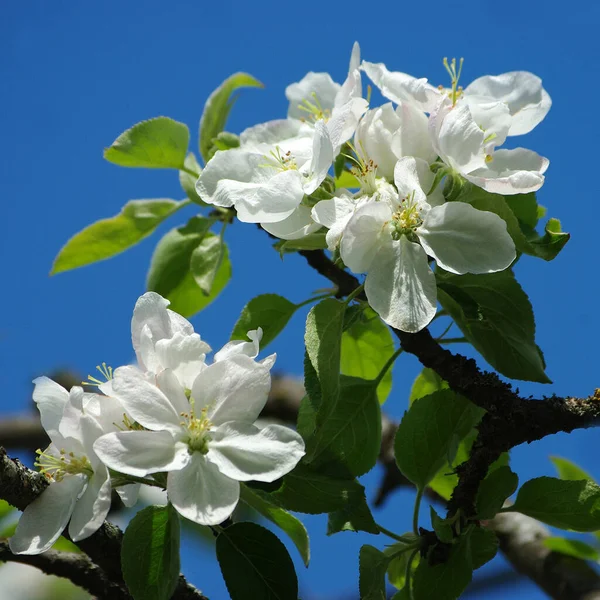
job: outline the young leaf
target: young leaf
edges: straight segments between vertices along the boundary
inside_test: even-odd
[[[367,545],[363,545],[360,550],[359,557],[359,591],[361,600],[386,600],[386,590],[385,579],[386,571],[391,560],[391,558],[373,546]]]
[[[134,200],[127,203],[118,215],[110,218],[97,221],[73,236],[60,251],[53,264],[51,275],[83,266],[112,257],[133,246],[152,233],[160,223],[173,214],[182,207],[183,203],[168,199],[154,199],[152,200]]]
[[[600,530],[600,486],[588,480],[571,481],[545,477],[541,477],[525,482],[520,488],[515,503],[509,510],[525,514],[550,525],[562,529],[569,529],[582,532],[591,532]]]
[[[416,400],[440,390],[448,388],[448,384],[433,370],[428,368],[423,368],[419,375],[415,379],[412,386],[409,397],[409,406]]]
[[[518,476],[508,467],[501,467],[490,472],[487,476],[481,483],[478,491],[476,503],[477,513],[477,518],[481,520],[493,518],[502,507],[505,500],[515,492],[518,486]]]
[[[530,240],[530,245],[534,250],[536,255],[548,261],[553,260],[563,248],[570,239],[570,233],[562,232],[560,220],[553,218],[546,223],[544,234],[536,237]]]
[[[395,351],[393,340],[389,329],[372,309],[369,308],[342,333],[341,360],[341,374],[357,377],[367,380],[373,380],[378,377],[382,369]],[[390,367],[377,388],[377,394],[380,404],[384,403],[390,393],[392,385],[392,370]]]
[[[310,559],[310,551],[309,538],[306,529],[301,521],[279,506],[272,500],[273,495],[257,489],[252,489],[242,483],[241,488],[241,500],[261,514],[261,515],[281,528],[290,538],[298,550],[306,567],[308,567]]]
[[[364,531],[373,534],[379,534],[380,531],[373,517],[364,495],[360,497],[352,497],[344,504],[342,508],[330,513],[329,514],[327,529],[327,535],[329,536],[342,531],[354,531],[352,532]]]
[[[203,113],[200,121],[199,132],[200,153],[206,162],[210,159],[216,150],[214,147],[213,138],[217,137],[219,133],[223,131],[230,111],[236,99],[231,97],[234,91],[242,87],[263,87],[263,84],[247,73],[238,72],[229,77],[216,89],[211,94],[205,104]]]
[[[204,237],[192,252],[190,260],[190,271],[195,281],[198,286],[206,296],[210,295],[219,269],[223,261],[226,249],[224,242],[220,236],[211,235]]]
[[[551,537],[543,540],[543,545],[553,551],[584,560],[599,561],[600,559],[600,554],[598,550],[590,545],[579,540],[569,539],[558,537]]]
[[[121,561],[123,576],[129,591],[135,600],[169,600],[177,585],[180,567],[179,551],[180,528],[178,515],[171,505],[166,506],[150,506],[140,511],[132,520],[127,528],[123,538]]]
[[[455,536],[453,531],[452,524],[446,519],[440,517],[432,506],[430,506],[430,513],[432,526],[437,538],[442,542],[451,544]]]
[[[419,488],[423,489],[434,477],[445,463],[452,460],[459,441],[464,438],[480,419],[484,411],[450,390],[441,390],[414,402],[403,418],[396,434],[394,446],[397,463],[402,473]]]
[[[261,349],[267,346],[285,327],[295,312],[298,306],[285,298],[276,294],[262,294],[250,300],[243,309],[231,335],[231,340],[246,340],[247,331],[255,329],[259,326],[263,328],[263,337],[261,341]]]
[[[438,285],[438,299],[444,308],[448,311],[467,339],[495,369],[507,377],[543,383],[551,383],[544,371],[545,366],[541,351],[535,343],[535,325],[532,307],[527,296],[515,279],[510,269],[496,273],[477,275],[454,275],[438,269],[436,273]]]
[[[273,533],[258,525],[248,522],[240,522],[226,528],[218,535],[216,543],[217,557],[231,600],[298,600],[298,582],[293,563],[284,545]]]
[[[403,552],[391,560],[388,566],[387,572],[387,576],[390,584],[399,590],[405,590],[406,576],[407,562],[411,556],[411,552]],[[411,565],[411,573],[414,573],[419,564],[420,558],[418,553],[413,559]],[[389,546],[384,550],[384,553],[389,555],[394,552],[398,551],[400,544]],[[409,596],[398,596],[400,598],[410,600]],[[393,595],[393,600],[397,598],[397,595]]]
[[[552,461],[556,468],[560,479],[565,480],[588,480],[593,481],[593,478],[585,471],[569,460],[555,456],[550,457],[551,462]]]
[[[538,206],[535,192],[532,192],[524,194],[519,194],[504,196],[504,200],[520,223],[531,230],[534,230],[538,223],[540,217],[538,213]]]
[[[273,246],[280,254],[283,259],[283,254],[296,252],[300,250],[315,250],[327,248],[326,233],[318,231],[310,234],[300,239],[294,240],[281,240],[275,243]]]
[[[167,168],[179,169],[183,167],[189,142],[189,131],[186,125],[166,117],[157,117],[138,123],[123,133],[104,152],[104,158],[110,162],[126,167]]]
[[[179,178],[180,184],[189,199],[196,204],[205,207],[209,205],[203,201],[197,193],[195,186],[198,176],[202,170],[194,154],[190,152],[187,156],[184,162],[185,168],[189,171],[180,170],[179,173]],[[191,175],[188,171],[196,172],[196,176]]]
[[[474,571],[479,568],[494,558],[497,553],[499,545],[499,540],[494,532],[484,527],[475,527],[470,532],[470,541],[471,563]]]

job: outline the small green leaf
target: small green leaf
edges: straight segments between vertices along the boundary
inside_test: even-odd
[[[558,537],[551,537],[543,540],[543,545],[553,551],[584,560],[600,561],[600,554],[597,549],[579,540],[569,539]]]
[[[423,489],[435,476],[444,464],[453,460],[458,441],[464,438],[481,418],[483,411],[461,396],[449,390],[442,390],[416,400],[403,418],[396,434],[394,445],[396,460],[402,473],[419,488]]]
[[[110,218],[97,221],[73,236],[60,251],[53,264],[51,275],[77,268],[112,257],[133,246],[152,233],[158,225],[182,207],[183,203],[167,199],[155,199],[151,200],[134,200],[127,203],[118,215]]]
[[[188,172],[183,170],[179,170],[179,178],[180,184],[189,199],[196,204],[205,207],[209,205],[203,201],[197,193],[195,186],[198,177],[202,170],[194,154],[190,152],[185,159],[184,166],[190,171],[192,171],[198,175],[194,176]]]
[[[593,481],[593,478],[585,471],[567,459],[555,456],[550,457],[551,462],[552,461],[556,468],[560,479],[565,480],[588,480]]]
[[[206,163],[217,150],[212,141],[223,131],[231,109],[236,99],[232,94],[241,87],[263,87],[263,84],[247,73],[239,72],[230,76],[217,88],[211,94],[205,104],[199,127],[199,142],[200,152]]]
[[[241,488],[241,500],[261,514],[261,515],[281,528],[290,538],[298,550],[306,567],[308,567],[310,559],[310,549],[309,538],[306,529],[301,521],[272,501],[273,495],[258,489],[252,489],[242,483]]]
[[[327,248],[326,235],[324,232],[315,232],[296,240],[281,240],[275,243],[273,246],[280,254],[283,258],[283,254],[296,252],[300,250],[315,250]]]
[[[0,520],[4,518],[16,509],[7,502],[7,501],[0,499]]]
[[[542,354],[535,342],[535,325],[533,312],[529,299],[518,283],[509,269],[496,273],[477,275],[455,275],[436,269],[436,275],[438,286],[438,300],[450,314],[467,339],[495,369],[507,377],[543,383],[551,383],[545,372],[545,366]]]
[[[239,522],[226,528],[217,536],[216,547],[217,557],[231,600],[298,600],[298,582],[293,563],[284,545],[273,533],[258,525],[248,522]]]
[[[261,327],[263,331],[263,337],[261,341],[261,349],[267,346],[285,327],[298,308],[296,304],[277,294],[262,294],[254,298],[244,307],[231,335],[231,340],[246,340],[247,332]]]
[[[410,392],[409,401],[410,406],[415,400],[431,394],[437,391],[448,388],[448,384],[432,369],[427,368],[423,368],[419,375],[415,378]]]
[[[363,545],[360,550],[359,555],[359,591],[361,600],[386,600],[386,588],[385,575],[391,558],[373,546],[367,545]]]
[[[432,506],[430,506],[430,512],[432,527],[438,538],[442,542],[451,544],[455,537],[452,525],[452,523],[446,519],[440,517]]]
[[[104,158],[110,162],[126,167],[167,168],[180,169],[184,164],[189,142],[189,131],[186,125],[166,117],[157,117],[138,123],[123,133],[104,152]]]
[[[593,482],[584,480],[578,481],[564,480],[547,477],[541,477],[525,482],[519,490],[514,506],[509,507],[511,511],[520,512],[557,528],[585,532],[591,532],[600,530],[600,487]]]
[[[515,492],[518,486],[518,477],[510,468],[505,466],[491,471],[481,483],[479,488],[476,502],[477,514],[477,518],[481,520],[493,518],[499,511],[502,507],[505,500]]]
[[[342,531],[351,531],[355,532],[362,531],[376,535],[380,533],[379,529],[374,519],[367,503],[364,494],[360,497],[353,497],[346,502],[342,508],[330,513],[329,514],[327,529],[327,535],[329,536]]]
[[[570,238],[570,233],[562,232],[560,220],[553,218],[546,223],[544,234],[536,237],[530,240],[530,244],[535,252],[536,256],[548,261],[553,260],[564,247]]]
[[[217,150],[225,151],[226,150],[239,147],[240,145],[240,138],[238,135],[228,132],[223,131],[218,134],[212,141]]]
[[[210,296],[215,280],[216,276],[223,261],[225,253],[225,245],[221,237],[212,235],[204,237],[192,252],[190,260],[190,271],[195,281],[198,286],[206,296]]]
[[[512,211],[520,223],[532,230],[534,230],[538,223],[540,217],[538,214],[538,206],[535,192],[503,196],[505,201]]]
[[[476,570],[494,558],[497,553],[499,545],[499,541],[495,533],[491,530],[484,527],[474,527],[470,532],[470,541],[471,561],[473,569]]]
[[[393,340],[389,329],[372,309],[369,308],[342,333],[341,360],[341,370],[342,374],[361,378],[367,380],[373,380],[377,378],[384,367],[395,351]],[[377,388],[377,394],[380,404],[384,403],[390,393],[392,385],[392,370],[390,367]]]
[[[388,566],[387,573],[388,579],[390,584],[399,590],[405,590],[407,562],[411,556],[411,552],[403,552],[391,560]],[[396,544],[387,547],[383,552],[388,555],[398,551],[405,544]],[[411,573],[414,573],[419,564],[420,558],[419,554],[416,554],[412,561],[411,568]],[[411,600],[407,595],[405,600]],[[395,599],[396,595],[392,597]]]
[[[129,591],[135,600],[169,600],[177,585],[180,567],[179,552],[180,527],[178,514],[171,505],[163,506],[150,506],[140,511],[129,524],[123,537],[121,560],[123,575]]]

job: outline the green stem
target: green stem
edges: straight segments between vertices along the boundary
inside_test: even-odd
[[[200,177],[199,176],[199,173],[196,173],[190,169],[184,166],[181,166],[179,170],[184,172],[196,178]]]
[[[450,323],[443,332],[443,333],[434,339],[439,342],[440,342],[449,331],[453,325],[454,323],[451,321]]]
[[[377,527],[381,533],[399,542],[404,543],[410,544],[415,542],[414,538],[409,538],[402,536],[398,535],[378,524],[377,523]]]
[[[120,487],[134,483],[138,483],[155,487],[160,487],[160,488],[164,487],[154,480],[146,478],[123,474],[115,472],[114,474],[111,474],[111,485],[115,488]]]
[[[344,301],[347,306],[356,296],[357,296],[361,294],[364,288],[364,283],[363,283],[350,293]]]
[[[431,322],[432,323],[437,319],[444,316],[447,316],[448,314],[446,310],[442,310],[438,312],[437,312],[435,316],[433,318]]]
[[[403,348],[398,348],[382,368],[378,376],[374,381],[374,385],[377,386],[379,385],[386,373],[391,367],[399,355],[403,352]]]
[[[415,549],[410,556],[407,562],[406,568],[405,581],[405,586],[408,591],[409,600],[413,600],[413,595],[411,586],[412,568],[412,564],[416,556],[420,549]]]
[[[415,500],[414,510],[413,515],[413,533],[417,536],[419,536],[418,520],[419,516],[419,512],[420,506],[424,491],[424,488],[417,488],[417,494]]]
[[[334,295],[334,291],[328,293],[317,296],[312,297],[298,304],[296,304],[296,309],[298,309],[313,302],[319,301],[330,297]]]

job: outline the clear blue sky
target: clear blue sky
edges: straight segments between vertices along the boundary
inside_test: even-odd
[[[232,72],[246,70],[265,83],[265,90],[245,90],[234,110],[227,129],[238,132],[247,126],[286,115],[285,86],[310,71],[329,71],[337,81],[343,81],[352,43],[359,40],[365,59],[446,84],[441,57],[465,56],[464,81],[483,75],[526,69],[541,76],[554,104],[544,123],[518,143],[549,157],[551,164],[539,199],[573,236],[562,255],[550,264],[525,257],[516,271],[535,308],[539,343],[544,351],[553,385],[518,384],[524,394],[588,395],[600,382],[597,345],[598,325],[597,226],[599,214],[594,179],[597,154],[594,105],[600,91],[597,75],[599,5],[588,0],[541,3],[537,0],[498,2],[348,2],[302,4],[268,0],[260,2],[115,2],[93,3],[4,0],[0,25],[0,130],[0,196],[4,205],[1,236],[0,354],[3,414],[25,410],[30,400],[32,378],[63,365],[88,374],[101,360],[115,366],[132,360],[128,327],[134,302],[143,291],[150,255],[161,234],[185,220],[182,212],[137,247],[109,261],[51,278],[47,277],[55,254],[70,236],[94,220],[116,214],[128,199],[182,196],[175,171],[121,169],[102,160],[102,151],[119,133],[139,120],[164,114],[189,124],[195,146],[198,120],[207,94]],[[192,320],[197,330],[216,348],[224,343],[244,303],[258,293],[277,292],[297,302],[328,283],[308,269],[301,257],[287,257],[283,263],[257,228],[238,224],[227,231],[235,277],[216,302]],[[347,533],[325,539],[325,518],[308,518],[314,561],[307,571],[296,560],[304,599],[332,598],[357,589],[357,555],[364,536]],[[547,456],[556,454],[572,458],[599,478],[597,430],[558,435],[513,453],[513,468],[524,479],[553,472]],[[193,544],[185,544],[184,566],[190,578],[214,600],[227,597],[211,552],[203,550],[199,561]],[[303,312],[274,343],[280,370],[300,375],[302,368]],[[407,392],[419,367],[408,357],[397,364],[393,393],[385,409],[398,418],[406,407]],[[397,531],[409,529],[410,494],[400,491],[375,518]],[[535,600],[544,596],[525,582],[509,590],[512,597]],[[377,484],[379,472],[365,477],[367,484]],[[505,598],[505,590],[485,598]],[[498,560],[488,570],[502,568]]]

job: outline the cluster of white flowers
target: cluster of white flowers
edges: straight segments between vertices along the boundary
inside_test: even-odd
[[[498,149],[508,137],[528,133],[544,118],[552,103],[539,78],[525,71],[478,78],[464,89],[458,85],[463,62],[443,60],[451,80],[451,88],[434,87],[425,80],[389,70],[382,63],[361,62],[359,45],[354,45],[347,80],[340,86],[326,73],[308,73],[301,81],[287,87],[288,118],[254,126],[240,134],[240,147],[216,153],[198,178],[196,189],[205,202],[223,207],[235,207],[239,220],[258,224],[281,239],[299,239],[325,226],[329,250],[338,251],[343,263],[356,273],[366,273],[365,292],[371,305],[389,325],[413,333],[425,327],[436,314],[436,283],[427,256],[451,273],[492,273],[509,267],[517,253],[504,221],[497,214],[477,210],[468,203],[446,201],[439,183],[446,177],[467,181],[492,193],[508,195],[536,191],[542,186],[548,160],[525,148]],[[347,189],[340,187],[327,200],[315,193],[326,181],[340,152],[353,164],[354,183]],[[372,108],[362,94],[361,72],[365,73],[390,103]]]
[[[127,506],[135,504],[141,482],[164,482],[169,500],[181,515],[202,525],[217,525],[229,517],[238,503],[241,481],[274,481],[292,470],[304,454],[304,440],[294,431],[278,424],[259,428],[253,425],[265,405],[270,387],[270,373],[276,355],[257,361],[262,329],[248,332],[249,342],[231,341],[216,353],[212,364],[206,364],[206,354],[211,350],[183,317],[167,309],[168,302],[156,293],[148,292],[137,301],[132,320],[132,339],[139,366],[124,366],[114,370],[103,365],[104,382],[92,378],[101,393],[87,393],[80,387],[73,387],[70,392],[46,377],[35,379],[34,399],[40,411],[42,424],[51,439],[51,446],[39,453],[37,464],[51,483],[45,491],[25,509],[9,545],[14,553],[37,554],[49,549],[69,523],[69,534],[74,542],[88,537],[100,527],[109,511],[113,486]]]

